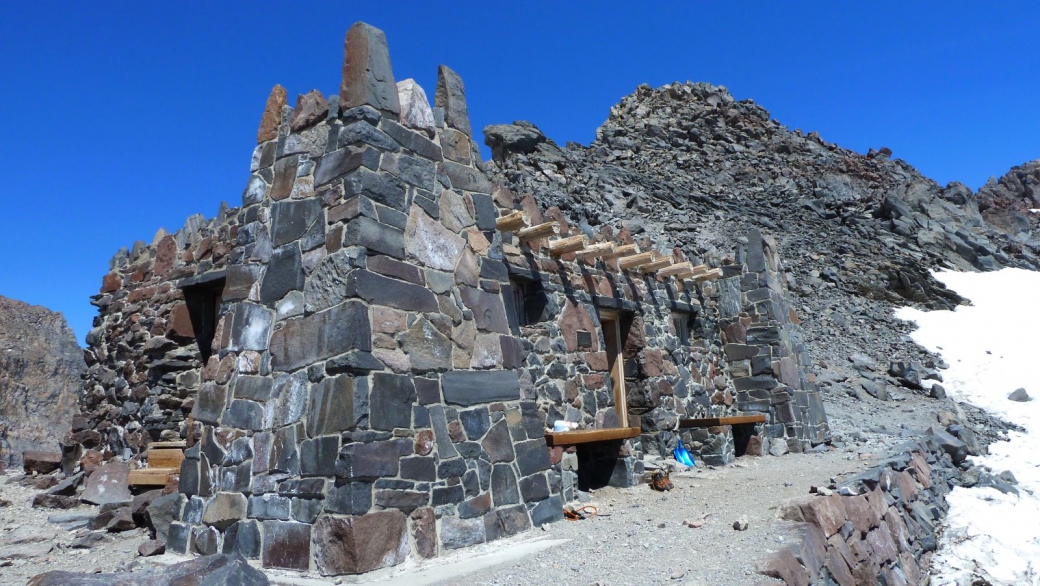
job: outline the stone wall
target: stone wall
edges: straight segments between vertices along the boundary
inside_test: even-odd
[[[966,455],[965,445],[941,432],[936,436],[928,436],[910,443],[880,465],[843,482],[834,494],[807,497],[785,504],[779,513],[783,519],[799,523],[792,528],[802,537],[797,544],[773,553],[757,562],[759,572],[783,580],[788,585],[831,584],[850,586],[865,584],[927,584],[930,559],[937,546],[937,529],[948,508],[946,496],[953,487],[960,483],[958,465]]]
[[[85,355],[88,367],[80,401],[80,416],[73,418],[70,440],[91,449],[109,450],[119,457],[128,458],[152,441],[181,439],[186,431],[185,421],[192,408],[204,368],[182,285],[221,273],[234,260],[239,211],[224,204],[214,219],[207,220],[199,214],[188,219],[183,228],[171,235],[161,228],[150,245],[137,241],[131,250],[122,249],[111,259],[108,273],[103,278],[100,293],[90,301],[100,310],[87,337]]]
[[[628,486],[641,481],[644,455],[667,455],[679,440],[679,418],[727,415],[742,409],[719,327],[737,318],[774,331],[777,338],[739,342],[770,357],[776,380],[806,380],[795,357],[798,332],[790,320],[754,298],[779,272],[774,250],[768,270],[751,262],[726,267],[728,279],[700,284],[618,269],[617,261],[577,261],[574,254],[548,255],[545,243],[495,229],[498,216],[523,209],[532,224],[553,220],[561,237],[584,234],[593,242],[635,242],[626,229],[589,233],[555,208],[489,183],[472,137],[462,80],[441,65],[433,109],[414,80],[395,83],[384,33],[358,22],[347,34],[341,94],[327,99],[315,90],[288,106],[286,90],[277,85],[267,100],[241,208],[225,211],[217,219],[118,256],[96,302],[102,313],[90,340],[93,356],[80,438],[132,455],[148,440],[186,437],[189,447],[181,470],[176,518],[165,538],[172,552],[239,552],[270,567],[318,571],[326,575],[355,574],[504,537],[562,518],[562,506],[579,489],[608,484]],[[561,418],[587,428],[618,427],[625,418],[643,433],[638,438],[573,449],[547,448],[544,431]],[[753,410],[769,412],[768,433],[796,444],[821,437],[826,426],[805,409],[790,408],[791,418],[758,403]],[[616,406],[601,318],[609,311],[622,323],[627,404]],[[697,456],[724,464],[734,456],[729,429],[713,429],[686,439]],[[219,293],[211,313],[195,309],[206,293]],[[199,349],[196,330],[213,333],[212,344]],[[814,390],[801,383],[785,387],[809,396]],[[683,250],[661,251],[683,262]],[[780,286],[770,302],[784,305]]]

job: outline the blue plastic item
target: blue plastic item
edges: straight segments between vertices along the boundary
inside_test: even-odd
[[[679,441],[678,445],[673,452],[676,460],[680,463],[691,468],[696,466],[691,454],[687,451],[680,440]]]

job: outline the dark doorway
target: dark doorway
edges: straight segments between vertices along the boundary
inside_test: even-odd
[[[222,293],[224,286],[224,279],[184,288],[183,292],[203,365],[207,362],[212,353],[212,346],[216,330],[222,298]]]
[[[755,424],[737,424],[732,426],[732,433],[734,444],[735,457],[745,456],[750,439],[755,435]]]

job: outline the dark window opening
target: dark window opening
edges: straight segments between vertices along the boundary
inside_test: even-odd
[[[512,280],[511,285],[513,300],[513,306],[518,326],[529,325],[545,321],[551,317],[548,310],[549,301],[541,281],[533,281]]]
[[[695,326],[693,317],[689,314],[677,312],[673,312],[671,318],[672,324],[676,335],[682,345],[690,345],[690,335],[691,331]]]
[[[184,295],[196,341],[203,364],[207,362],[212,353],[212,346],[219,317],[224,280],[197,286],[183,288]]]

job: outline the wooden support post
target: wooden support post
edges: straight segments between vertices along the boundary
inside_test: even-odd
[[[618,265],[621,270],[637,268],[652,262],[658,260],[657,255],[655,251],[648,251],[648,252],[636,254],[634,255],[622,258],[618,261]]]
[[[688,272],[692,273],[692,267],[691,262],[685,262],[679,263],[660,269],[657,274],[662,277],[666,277],[675,276],[682,273]]]
[[[559,234],[559,226],[555,220],[541,224],[521,229],[516,232],[517,237],[521,242],[543,238]]]
[[[615,244],[610,242],[603,242],[605,243],[592,244],[581,250],[576,251],[576,258],[579,260],[591,260],[600,257],[605,257],[615,251]]]
[[[703,274],[709,270],[709,266],[701,264],[703,265],[698,265],[691,268],[692,274]]]
[[[673,261],[671,257],[666,257],[641,266],[640,270],[645,273],[652,273],[672,265]]]
[[[603,254],[602,257],[605,260],[609,259],[626,257],[639,254],[639,247],[635,244],[630,244],[628,245],[617,246],[612,253]]]
[[[516,231],[528,226],[529,218],[523,211],[514,211],[516,212],[501,216],[496,219],[496,228],[500,231]]]
[[[586,245],[588,241],[588,237],[583,234],[549,241],[549,251],[552,256],[560,256],[567,253],[577,251],[583,249]]]

